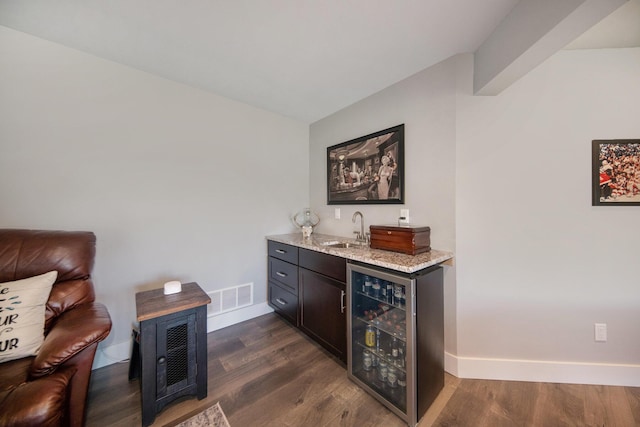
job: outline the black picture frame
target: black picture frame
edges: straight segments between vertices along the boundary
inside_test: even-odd
[[[640,206],[640,139],[616,139],[612,140],[592,140],[592,206]]]
[[[404,204],[404,123],[396,126],[376,132],[332,146],[327,147],[327,205],[359,204]]]

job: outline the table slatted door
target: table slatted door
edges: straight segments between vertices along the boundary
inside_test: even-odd
[[[196,315],[194,311],[185,316],[168,320],[159,321],[157,327],[157,379],[156,398],[159,399],[167,395],[171,395],[196,383]]]

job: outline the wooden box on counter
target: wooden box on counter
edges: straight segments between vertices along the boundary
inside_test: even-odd
[[[370,230],[371,238],[370,247],[374,249],[380,249],[414,255],[421,253],[430,251],[430,227],[424,226],[420,227],[412,226],[382,225],[371,225]]]

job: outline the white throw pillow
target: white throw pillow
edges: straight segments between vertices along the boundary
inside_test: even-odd
[[[44,340],[44,331],[46,306],[52,287],[57,277],[57,271],[52,271],[41,275],[11,282],[0,283],[0,363],[37,354]]]

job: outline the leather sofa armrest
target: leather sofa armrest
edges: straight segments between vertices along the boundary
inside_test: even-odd
[[[38,378],[54,372],[59,365],[63,364],[69,359],[89,346],[105,339],[111,330],[111,319],[105,306],[99,303],[94,302],[79,305],[61,314],[47,335],[40,349],[31,366],[29,374],[31,378]]]
[[[67,401],[67,386],[76,371],[75,367],[65,367],[46,377],[22,383],[5,391],[0,392],[0,426],[38,426],[42,427],[57,426],[65,424],[67,412],[65,408]]]

